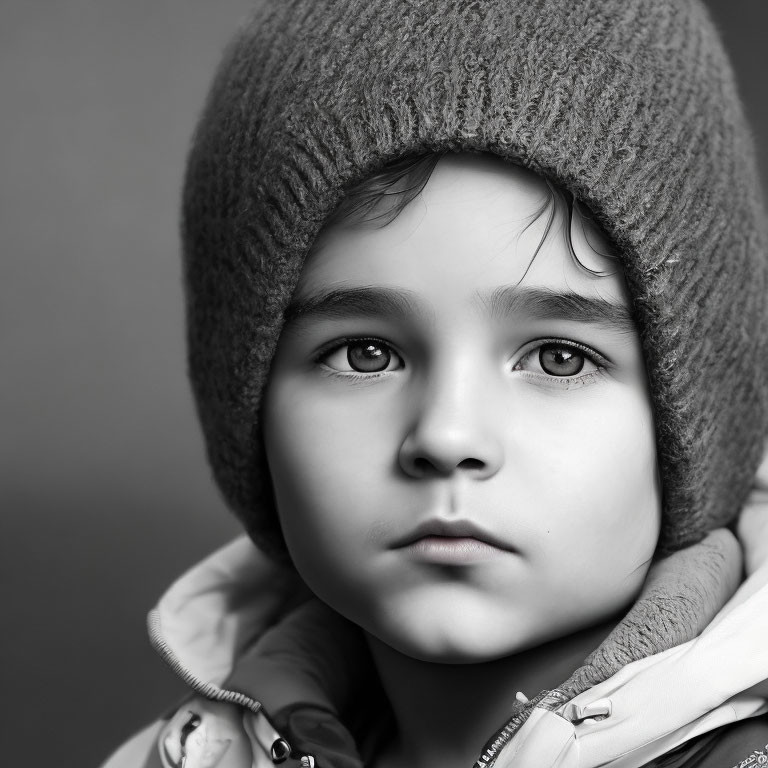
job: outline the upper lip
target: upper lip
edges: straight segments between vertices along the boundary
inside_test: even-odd
[[[462,519],[448,520],[441,518],[431,518],[419,524],[405,535],[398,539],[392,544],[392,548],[400,548],[408,546],[423,538],[431,536],[449,538],[473,538],[503,550],[515,551],[515,548],[491,532],[483,528],[471,520]]]

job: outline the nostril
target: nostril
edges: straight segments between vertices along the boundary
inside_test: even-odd
[[[431,472],[435,472],[435,468],[433,464],[428,460],[422,457],[416,457],[413,461],[413,467],[416,472],[420,475],[426,475]]]
[[[463,470],[480,470],[484,469],[486,465],[483,461],[473,458],[467,458],[457,463],[445,462],[440,462],[423,457],[415,457],[412,462],[413,471],[420,476],[424,477],[436,474],[451,473],[454,469]]]

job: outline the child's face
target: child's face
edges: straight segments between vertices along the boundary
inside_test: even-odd
[[[422,195],[383,229],[337,225],[325,233],[302,273],[295,298],[302,309],[281,336],[264,405],[264,435],[280,519],[289,551],[301,575],[321,599],[378,638],[408,655],[435,661],[473,662],[501,657],[598,622],[625,606],[639,590],[656,544],[660,522],[654,427],[639,339],[629,317],[627,293],[617,263],[592,253],[592,265],[613,274],[597,278],[577,266],[569,255],[560,218],[531,264],[546,223],[546,213],[525,230],[548,193],[542,179],[491,157],[456,155],[442,158]]]

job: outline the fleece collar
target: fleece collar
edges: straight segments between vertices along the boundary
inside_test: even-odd
[[[511,768],[512,764],[557,768],[631,768],[642,765],[701,733],[767,711],[764,698],[740,693],[757,684],[768,665],[768,646],[759,632],[750,631],[754,608],[754,595],[748,609],[740,605],[730,613],[726,634],[743,629],[745,650],[738,658],[724,658],[717,652],[724,641],[720,624],[708,629],[700,637],[624,665],[612,675],[572,697],[563,694],[568,684],[531,702],[526,719],[489,741],[477,768]],[[151,642],[169,665],[197,692],[212,701],[238,703],[251,719],[246,729],[268,754],[282,738],[263,713],[258,697],[259,680],[250,682],[254,690],[228,691],[225,683],[259,637],[291,607],[307,597],[297,577],[268,561],[244,536],[209,556],[174,583],[148,617]],[[302,691],[301,698],[322,705],[322,692]],[[588,669],[600,652],[599,648],[580,670]],[[764,595],[764,615],[768,615],[768,594]],[[718,610],[725,598],[716,600]]]

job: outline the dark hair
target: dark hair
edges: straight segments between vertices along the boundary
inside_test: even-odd
[[[369,224],[377,228],[383,228],[396,219],[401,212],[422,192],[439,161],[446,152],[420,154],[408,156],[391,163],[376,173],[348,189],[342,201],[325,223],[324,228],[343,223],[354,225]],[[589,208],[575,198],[571,192],[544,178],[550,193],[525,227],[524,231],[546,213],[547,219],[544,233],[523,275],[523,279],[549,236],[558,210],[563,211],[566,224],[564,229],[568,250],[574,262],[578,267],[595,276],[605,276],[612,273],[590,268],[579,256],[574,249],[572,233],[575,224],[574,210],[580,219],[590,220],[600,228]],[[603,257],[615,260],[614,254],[601,249],[584,235],[595,253]]]

